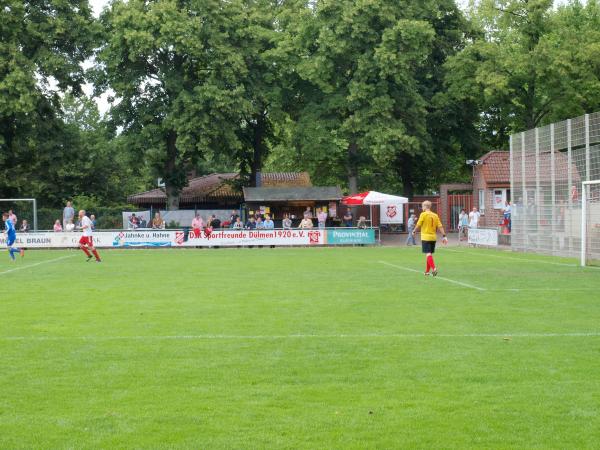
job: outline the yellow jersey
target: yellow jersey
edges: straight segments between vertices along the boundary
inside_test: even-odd
[[[437,214],[430,211],[423,211],[420,215],[417,225],[421,231],[421,239],[425,241],[437,241],[437,229],[443,226]]]

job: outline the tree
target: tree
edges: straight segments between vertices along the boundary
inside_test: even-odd
[[[0,16],[0,196],[35,196],[43,202],[55,203],[59,201],[61,186],[50,183],[59,181],[60,168],[69,152],[65,148],[63,140],[65,129],[59,116],[60,104],[60,93],[68,92],[80,96],[84,75],[81,65],[91,54],[97,38],[96,30],[87,0],[53,0],[44,2],[16,0],[4,1]]]
[[[431,101],[443,87],[443,64],[447,57],[459,49],[463,40],[465,21],[453,1],[441,1],[424,3],[368,0],[359,2],[322,0],[306,7],[292,20],[286,21],[286,38],[281,46],[292,62],[289,69],[297,74],[297,94],[291,116],[294,121],[290,139],[297,150],[297,161],[311,161],[316,170],[334,177],[342,167],[350,193],[357,192],[360,174],[372,185],[383,179],[395,186],[394,180],[402,180],[401,189],[409,196],[412,192],[416,177],[422,174],[423,185],[430,184],[434,175],[426,168],[440,150],[434,147],[442,141],[435,131],[440,129],[438,122],[443,115]],[[430,119],[437,112],[435,120]]]
[[[577,1],[552,10],[552,0],[484,0],[473,13],[473,21],[480,30],[479,36],[446,63],[449,101],[474,105],[480,117],[474,122],[480,131],[482,147],[506,148],[510,134],[576,115],[600,106],[600,90],[598,65],[599,9],[597,1],[590,1],[585,8]]]
[[[100,17],[104,26],[106,43],[98,54],[99,65],[96,76],[98,90],[114,89],[117,99],[110,110],[114,123],[122,127],[122,133],[132,147],[138,150],[141,157],[148,158],[156,174],[165,180],[168,209],[178,209],[178,192],[186,185],[188,172],[195,167],[202,156],[212,152],[237,150],[236,121],[240,111],[248,109],[243,97],[244,86],[238,81],[247,71],[243,57],[235,46],[237,29],[243,26],[244,11],[240,1],[224,2],[217,0],[132,0],[126,1],[118,0]]]

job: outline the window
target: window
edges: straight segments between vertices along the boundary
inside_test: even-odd
[[[506,202],[510,200],[510,191],[507,189],[493,189],[493,209],[503,209],[506,203]]]
[[[486,212],[485,211],[485,190],[483,189],[479,189],[478,193],[478,197],[479,211],[482,213]]]

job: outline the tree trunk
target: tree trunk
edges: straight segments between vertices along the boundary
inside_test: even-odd
[[[177,142],[177,133],[171,129],[167,136],[167,154],[164,167],[165,183],[165,190],[167,197],[166,210],[179,210],[179,187],[174,182],[174,176],[176,171],[177,153],[176,140]]]
[[[262,170],[264,151],[264,142],[265,120],[264,116],[262,114],[258,114],[255,118],[257,123],[253,127],[253,155],[251,165],[250,183],[252,187],[257,187],[261,185],[259,178]]]
[[[402,181],[403,191],[403,195],[410,199],[414,196],[413,176],[412,157],[406,154],[401,155],[399,158],[399,162],[400,166],[398,171],[400,175]]]
[[[356,142],[351,142],[348,147],[347,154],[347,166],[348,186],[350,195],[358,193],[358,169],[357,165],[358,151],[358,146]]]

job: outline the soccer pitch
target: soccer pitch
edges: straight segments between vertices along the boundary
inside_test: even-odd
[[[24,259],[10,265],[6,253],[0,261],[0,281],[4,287],[0,302],[0,448],[279,448],[592,448],[600,441],[600,269],[577,267],[575,260],[463,248],[441,248],[436,254],[440,277],[423,277],[424,261],[419,248],[328,248],[100,251],[104,263],[85,263],[83,253],[74,251],[29,251]]]

